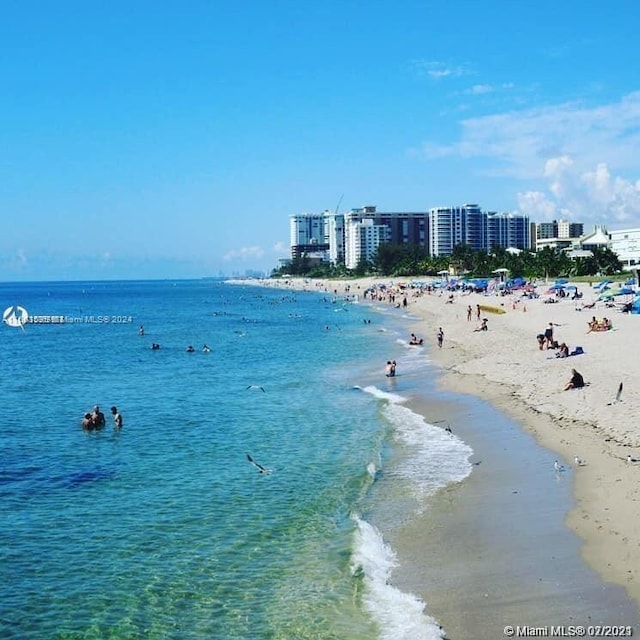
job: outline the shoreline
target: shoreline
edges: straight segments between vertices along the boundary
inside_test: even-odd
[[[534,303],[526,311],[511,309],[503,315],[490,317],[491,333],[504,330],[512,320],[519,321],[515,331],[511,327],[508,339],[490,339],[486,345],[469,344],[469,339],[489,337],[489,333],[465,336],[467,320],[460,318],[462,309],[444,311],[422,304],[420,326],[433,320],[453,327],[447,348],[431,350],[433,362],[440,367],[439,386],[445,390],[463,392],[485,399],[514,419],[544,447],[558,454],[563,465],[572,469],[574,477],[573,504],[565,523],[582,541],[581,553],[586,562],[607,581],[623,586],[631,598],[640,603],[640,467],[626,463],[626,457],[639,458],[640,428],[633,423],[640,409],[632,390],[640,373],[633,363],[633,354],[629,347],[640,334],[637,319],[617,313],[613,316],[621,331],[601,335],[585,333],[585,323],[591,316],[576,312],[574,307],[548,309]],[[536,328],[544,329],[547,316],[562,320],[560,330],[572,338],[572,344],[583,346],[585,354],[564,360],[548,355],[554,351],[539,350],[535,344]],[[585,389],[562,390],[574,364],[590,383]],[[626,384],[622,402],[610,405],[621,377]],[[486,302],[486,297],[472,293],[470,304]],[[579,468],[574,462],[576,455],[588,462]],[[531,328],[524,342],[523,330]],[[624,339],[622,330],[631,334]]]
[[[519,300],[509,296],[503,298],[472,293],[467,295],[456,295],[452,304],[447,304],[444,296],[432,295],[408,296],[408,312],[415,316],[415,333],[434,346],[429,352],[433,362],[439,368],[438,383],[441,389],[465,393],[484,399],[510,416],[540,444],[558,455],[561,463],[572,468],[574,503],[566,519],[566,525],[580,537],[582,558],[605,580],[623,586],[631,598],[640,604],[640,463],[627,463],[627,456],[640,460],[640,426],[636,422],[640,409],[640,368],[635,362],[633,346],[640,333],[640,319],[599,305],[592,310],[578,311],[579,306],[567,298],[556,304],[544,304],[541,300]],[[250,283],[286,289],[315,291],[362,296],[366,288],[381,283],[390,286],[395,280],[390,278],[365,278],[357,280],[322,280],[292,279],[284,282],[269,280]],[[536,335],[545,329],[549,322],[553,322],[559,339],[574,347],[582,345],[585,354],[564,359],[553,358],[552,351],[538,350]],[[467,322],[466,307],[478,304],[501,306],[503,314],[482,313],[489,319],[489,332],[473,332],[478,321]],[[608,314],[614,322],[614,331],[587,334],[587,321],[594,315],[601,317]],[[574,365],[590,384],[583,389],[562,391]],[[587,285],[579,285],[585,303],[591,303],[596,297]],[[438,326],[443,326],[445,337],[442,349],[435,348]],[[624,383],[623,401],[611,404],[620,381]],[[586,459],[586,467],[575,467],[574,456]]]

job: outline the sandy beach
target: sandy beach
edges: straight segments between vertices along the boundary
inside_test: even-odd
[[[503,296],[455,293],[450,301],[448,293],[418,294],[408,288],[398,293],[393,303],[382,295],[380,302],[394,305],[407,297],[406,312],[416,319],[413,331],[431,345],[430,356],[443,373],[437,382],[442,389],[479,396],[521,424],[542,446],[554,452],[573,481],[574,504],[566,523],[581,538],[583,559],[605,580],[623,586],[631,598],[640,603],[640,461],[640,427],[636,418],[640,413],[640,367],[633,349],[640,334],[640,318],[597,303],[594,308],[582,308],[596,300],[598,294],[585,283],[577,287],[583,296],[579,301],[561,297],[553,305],[544,302],[549,296],[527,299],[517,295]],[[294,279],[287,282],[264,281],[268,286],[356,294],[362,301],[363,292],[372,285],[394,285],[391,279],[366,279],[351,281],[314,281]],[[585,353],[558,359],[555,349],[540,349],[536,337],[552,323],[555,341],[566,343],[572,352],[579,345]],[[609,317],[614,329],[589,333],[588,322],[593,318]],[[487,318],[488,331],[478,331],[476,304],[499,308],[503,313],[481,312],[480,319]],[[563,390],[574,368],[584,376],[585,388]],[[437,348],[436,337],[440,326],[444,333],[443,348]],[[542,282],[536,290],[542,295],[548,287]],[[621,382],[624,388],[617,402],[616,395]],[[472,306],[471,321],[466,310]],[[576,456],[584,462],[577,465]]]
[[[452,304],[428,295],[416,301],[412,309],[425,319],[420,323],[426,336],[435,336],[436,326],[443,326],[446,341],[442,349],[434,349],[432,356],[446,372],[441,381],[444,388],[480,395],[512,416],[534,434],[541,444],[558,453],[560,463],[574,471],[576,504],[567,523],[584,541],[583,556],[607,580],[623,585],[635,600],[640,601],[640,466],[626,460],[640,458],[639,397],[637,391],[640,373],[633,347],[640,334],[639,318],[604,307],[581,310],[580,302],[565,298],[554,304],[545,304],[542,299],[515,301],[510,297],[492,299],[473,294],[455,298]],[[570,351],[581,345],[584,354],[558,359],[554,350],[539,349],[536,338],[552,322],[554,338],[569,345]],[[504,314],[481,313],[488,319],[489,331],[476,333],[477,320],[467,321],[467,306],[490,303],[505,310]],[[613,331],[588,332],[588,322],[594,315],[599,319],[606,316],[613,320]],[[587,384],[584,388],[563,390],[573,368],[579,371]],[[589,303],[597,296],[584,287],[583,302]],[[620,401],[614,401],[621,381],[624,385]],[[585,461],[584,467],[575,463],[575,456]]]
[[[403,318],[408,331],[425,340],[421,349],[430,364],[418,391],[403,386],[402,361],[406,343],[381,358],[380,376],[384,376],[384,360],[397,357],[400,370],[397,386],[413,411],[432,421],[450,423],[454,433],[474,449],[472,463],[482,463],[468,478],[432,495],[427,511],[396,521],[396,509],[370,514],[399,559],[392,579],[397,588],[420,597],[450,639],[494,640],[509,625],[534,628],[543,625],[637,625],[640,619],[638,477],[640,468],[640,435],[633,420],[639,410],[635,379],[640,372],[630,348],[639,332],[638,319],[601,304],[586,308],[598,295],[586,285],[580,285],[582,299],[559,298],[556,303],[545,303],[547,286],[538,285],[539,298],[425,291],[398,287],[390,279],[364,279],[353,281],[293,280],[287,282],[263,281],[265,286],[330,293],[338,300],[356,298],[379,312]],[[551,325],[556,342],[568,344],[570,353],[580,346],[582,354],[556,358],[557,349],[540,349],[537,337]],[[592,317],[612,319],[613,330],[593,332],[587,326]],[[564,390],[573,367],[584,376],[584,388]],[[444,335],[441,349],[437,344],[440,328]],[[487,331],[476,330],[486,318]],[[477,318],[476,305],[485,306]],[[374,287],[377,295],[364,295]]]

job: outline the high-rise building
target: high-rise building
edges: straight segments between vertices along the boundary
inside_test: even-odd
[[[478,204],[466,204],[460,207],[433,208],[423,212],[379,212],[374,205],[353,209],[343,214],[327,211],[321,214],[302,214],[290,216],[292,258],[305,256],[317,258],[333,264],[344,263],[347,268],[355,268],[361,260],[371,261],[381,243],[422,247],[432,256],[450,255],[456,245],[464,244],[475,250],[489,251],[496,246],[524,249],[530,247],[530,229],[528,217],[509,213],[484,213]]]
[[[476,250],[487,249],[487,232],[486,215],[477,204],[466,204],[461,207],[441,207],[431,208],[428,213],[429,227],[429,251],[432,256],[443,256],[450,255],[456,245],[465,244]]]
[[[291,255],[292,259],[299,258],[304,255],[315,254],[324,259],[326,257],[321,254],[329,251],[329,246],[325,242],[325,214],[318,214],[304,213],[290,216],[290,241]]]
[[[572,247],[576,240],[582,236],[584,232],[584,225],[581,223],[570,222],[566,220],[556,220],[549,222],[545,222],[535,223],[535,244],[534,248],[539,251],[546,246],[562,249]]]
[[[390,234],[388,226],[383,224],[376,224],[375,218],[364,218],[360,220],[348,220],[350,214],[347,214],[345,228],[345,266],[350,269],[356,268],[361,261],[365,261],[370,262],[375,255],[380,244],[390,242]]]
[[[516,214],[506,213],[487,213],[487,249],[489,252],[496,247],[523,249],[528,249],[530,246],[530,226],[528,217]]]

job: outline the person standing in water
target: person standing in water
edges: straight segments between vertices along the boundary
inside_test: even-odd
[[[442,348],[444,337],[444,333],[442,327],[440,327],[437,334],[437,338],[438,348]]]
[[[112,406],[110,410],[113,416],[114,422],[114,427],[116,430],[120,430],[122,428],[123,424],[123,419],[116,406]]]

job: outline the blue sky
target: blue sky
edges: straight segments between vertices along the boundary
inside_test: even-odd
[[[614,0],[608,3],[493,1],[295,1],[71,2],[4,2],[0,31],[0,280],[196,277],[270,269],[289,252],[289,214],[334,209],[342,197],[340,210],[371,204],[383,211],[420,211],[435,206],[477,203],[487,210],[523,212],[535,220],[563,218],[620,229],[640,226],[640,88],[637,2]]]

